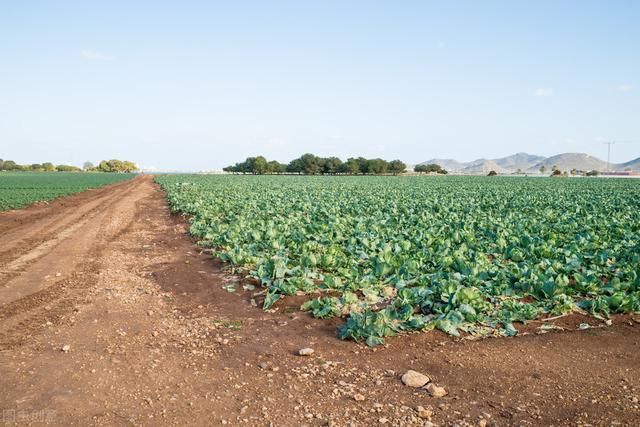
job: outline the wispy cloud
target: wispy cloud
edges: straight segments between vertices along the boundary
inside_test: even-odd
[[[538,97],[549,97],[553,95],[553,89],[551,88],[538,88],[534,93],[535,96]]]
[[[114,60],[113,56],[106,54],[105,53],[93,50],[83,50],[80,54],[82,58],[88,61],[105,61]]]
[[[624,83],[626,84],[619,84],[615,86],[615,88],[617,91],[625,93],[628,92],[632,91],[634,88],[634,86],[630,84]]]

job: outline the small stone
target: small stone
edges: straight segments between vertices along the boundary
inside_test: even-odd
[[[353,394],[355,395],[353,397],[355,401],[363,401],[365,400],[365,396],[361,394]]]
[[[315,351],[311,348],[303,348],[298,351],[298,355],[303,356],[308,356],[312,355]]]
[[[430,420],[432,420],[431,419],[433,415],[433,411],[430,409],[426,409],[422,406],[418,406],[417,408],[416,406],[416,413],[417,411],[419,417],[423,419]]]
[[[265,362],[263,362],[258,365],[261,369],[268,369],[269,365]]]
[[[421,373],[412,370],[408,370],[401,378],[401,380],[404,384],[408,386],[417,388],[425,386],[430,381],[429,377]]]
[[[389,422],[389,419],[385,417],[382,417],[378,419],[379,424],[385,424]]]
[[[147,313],[148,316],[152,316],[154,314],[153,310],[149,310]]]
[[[437,386],[433,383],[429,383],[425,388],[429,393],[432,397],[436,397],[437,398],[446,396],[448,394],[446,390],[442,387]]]
[[[481,427],[486,427],[487,425],[487,421],[484,419],[480,419],[478,423],[478,426]]]
[[[65,352],[66,353],[70,351],[70,345],[66,344],[68,345],[63,345],[61,349],[61,351]]]

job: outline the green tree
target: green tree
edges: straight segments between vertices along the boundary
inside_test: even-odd
[[[321,173],[322,169],[320,158],[310,153],[306,153],[299,158],[302,164],[302,172],[306,174],[313,175]]]
[[[268,169],[268,163],[265,157],[261,156],[259,156],[255,158],[255,160],[253,170],[254,174],[263,174],[267,173]]]
[[[392,161],[388,163],[388,170],[394,175],[400,174],[404,172],[406,169],[406,164],[400,160],[392,160]]]
[[[303,171],[303,165],[302,160],[298,158],[291,161],[287,166],[287,172],[294,173],[302,173]]]
[[[368,173],[368,168],[369,162],[366,158],[362,157],[359,157],[356,159],[359,164],[359,173],[364,174]]]
[[[543,164],[539,169],[540,173],[543,174],[545,173],[546,169],[546,168]]]
[[[367,164],[366,171],[369,174],[383,174],[387,172],[388,168],[388,162],[379,158],[367,160]]]
[[[274,160],[275,161],[269,161],[268,164],[268,173],[273,173],[278,174],[285,173],[287,170],[287,165],[280,163],[279,162]]]
[[[46,162],[42,164],[44,171],[50,172],[55,171],[55,166],[50,162]]]
[[[325,159],[324,160],[323,165],[322,172],[326,174],[334,174],[338,173],[341,169],[343,163],[342,162],[339,158],[335,157],[329,157]]]
[[[133,162],[127,161],[123,161],[115,159],[110,160],[105,160],[101,161],[96,169],[101,172],[108,172],[129,173],[138,170],[137,166]]]
[[[57,165],[56,168],[57,171],[62,172],[76,172],[81,171],[81,169],[75,166],[67,165]]]
[[[90,171],[94,169],[95,169],[95,167],[92,162],[88,161],[86,161],[83,165],[83,169],[86,171]]]
[[[246,165],[245,170],[250,173],[260,175],[264,174],[268,172],[268,162],[264,156],[259,156],[255,157],[250,157],[246,159],[245,163]]]
[[[360,167],[360,163],[357,159],[353,158],[349,158],[343,165],[341,169],[341,172],[353,175],[357,175],[357,174],[361,173]]]
[[[420,173],[442,173],[446,174],[447,173],[440,165],[433,163],[435,164],[423,164],[417,165],[414,167],[414,171]]]
[[[18,165],[13,161],[11,160],[7,160],[3,162],[3,170],[10,171],[18,169]]]
[[[137,165],[133,162],[129,161],[124,161],[124,168],[122,171],[122,172],[131,173],[137,171],[138,169]]]

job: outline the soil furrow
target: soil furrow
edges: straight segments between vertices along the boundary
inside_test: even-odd
[[[291,426],[448,425],[637,425],[640,418],[640,319],[631,315],[614,318],[612,326],[593,323],[590,318],[565,317],[554,321],[554,327],[566,331],[542,333],[533,324],[520,337],[460,341],[435,331],[396,337],[377,349],[337,339],[335,331],[341,320],[323,321],[300,312],[296,297],[277,302],[274,312],[265,312],[252,304],[254,291],[242,289],[242,277],[231,276],[188,238],[184,218],[170,215],[164,194],[149,176],[141,176],[132,181],[58,200],[46,205],[0,215],[0,252],[5,254],[0,292],[0,409],[5,423],[37,422],[43,417],[51,425],[278,425]],[[422,372],[449,393],[443,397],[431,397],[426,390],[404,386],[399,377],[409,369]],[[297,356],[298,349],[312,347],[315,354],[305,357]],[[578,330],[583,322],[592,322],[590,328]],[[235,282],[235,293],[224,285]]]

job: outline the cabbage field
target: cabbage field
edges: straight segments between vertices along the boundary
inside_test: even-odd
[[[79,192],[132,178],[134,174],[91,173],[39,172],[6,172],[0,172],[0,211],[20,208],[36,202],[47,201]]]
[[[342,317],[346,320],[338,330],[340,337],[379,345],[386,337],[405,332],[437,328],[451,335],[516,335],[518,323],[579,312],[604,320],[614,313],[640,312],[640,184],[639,180],[459,177],[353,177],[173,175],[155,178],[166,191],[171,209],[188,215],[191,233],[229,265],[234,272],[255,279],[261,283],[265,310],[286,296],[306,294],[310,297],[301,308],[320,318]]]

